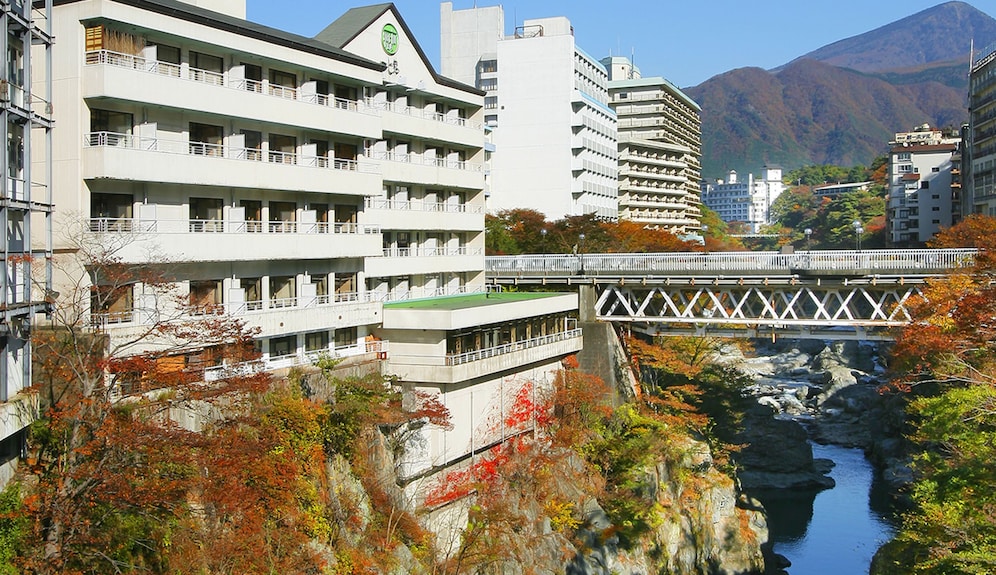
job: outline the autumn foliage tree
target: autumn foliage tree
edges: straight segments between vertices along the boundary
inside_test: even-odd
[[[909,413],[913,426],[911,437],[918,450],[913,463],[918,476],[911,492],[916,507],[904,516],[902,529],[877,557],[878,573],[947,574],[979,574],[996,572],[996,470],[991,463],[996,457],[996,309],[996,260],[996,219],[973,215],[937,236],[934,247],[975,247],[981,250],[972,267],[960,269],[943,278],[930,281],[919,298],[910,306],[913,320],[898,336],[891,365],[894,373],[892,388],[910,394]]]

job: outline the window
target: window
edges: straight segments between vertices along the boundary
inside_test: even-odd
[[[288,356],[296,353],[297,347],[296,336],[292,335],[278,338],[272,338],[269,342],[269,353],[271,357],[279,357]]]
[[[190,281],[189,303],[192,313],[198,314],[213,313],[222,303],[222,290],[223,282],[220,280],[208,280],[204,281]]]
[[[217,56],[191,51],[189,55],[191,68],[217,73],[223,73],[223,59]]]
[[[293,74],[273,69],[271,69],[269,79],[271,86],[278,86],[290,88],[294,88],[296,85],[296,76]]]
[[[91,231],[126,231],[130,230],[134,197],[128,194],[92,193],[90,213],[91,221]]]
[[[295,276],[272,276],[270,279],[270,304],[272,308],[292,307],[296,305],[296,280]]]
[[[934,200],[940,199],[940,195],[938,194],[932,194],[932,199],[936,199]]]
[[[116,145],[128,146],[128,136],[132,133],[133,121],[133,115],[128,113],[97,109],[90,109],[90,119],[91,145]]]
[[[157,45],[157,61],[179,65],[180,63],[180,49],[177,47],[161,44]]]
[[[263,228],[262,221],[262,202],[258,200],[240,200],[240,207],[244,208],[246,224],[246,232],[262,232]]]
[[[281,135],[277,134],[270,134],[269,139],[269,161],[273,163],[296,164],[296,138],[292,136]]]
[[[323,331],[319,332],[313,332],[305,334],[305,345],[306,351],[319,351],[328,349],[329,341],[329,335],[327,331]]]
[[[189,223],[191,232],[223,232],[223,200],[219,198],[201,198],[191,197],[189,203]]]
[[[938,219],[933,219],[932,222],[934,224],[940,224],[940,220]]]
[[[223,127],[196,123],[189,123],[189,153],[195,155],[201,155],[217,157],[223,156]]]
[[[921,189],[929,189],[930,182],[925,180],[926,181],[921,181]]]
[[[255,161],[262,161],[262,135],[259,131],[241,130],[241,134],[244,139],[244,151],[245,155],[244,159]]]
[[[491,96],[485,98],[484,108],[489,110],[493,109],[497,109],[497,97]]]
[[[357,342],[357,331],[356,327],[351,327],[349,328],[337,329],[334,334],[335,340],[335,348],[342,348],[355,346]]]
[[[932,172],[936,173],[940,171],[940,168],[938,167],[933,167],[932,170]]]

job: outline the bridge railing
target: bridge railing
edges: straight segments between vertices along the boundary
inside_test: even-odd
[[[967,248],[950,249],[913,249],[852,251],[838,250],[804,251],[792,253],[770,252],[711,252],[551,255],[488,256],[486,260],[486,274],[493,277],[535,275],[557,276],[640,275],[742,273],[746,274],[841,273],[875,274],[906,273],[931,274],[973,265],[976,250]]]

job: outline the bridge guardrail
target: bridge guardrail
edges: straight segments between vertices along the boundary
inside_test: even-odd
[[[970,248],[948,249],[914,249],[850,251],[836,250],[802,251],[792,253],[770,252],[705,252],[551,255],[487,256],[485,264],[486,273],[489,277],[528,276],[668,275],[735,273],[750,274],[838,273],[875,274],[931,274],[973,265],[977,250]]]

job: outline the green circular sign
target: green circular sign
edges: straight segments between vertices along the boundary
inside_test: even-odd
[[[388,23],[383,26],[381,38],[382,46],[385,52],[389,55],[395,55],[398,49],[399,43],[399,35],[396,27],[392,24]]]

